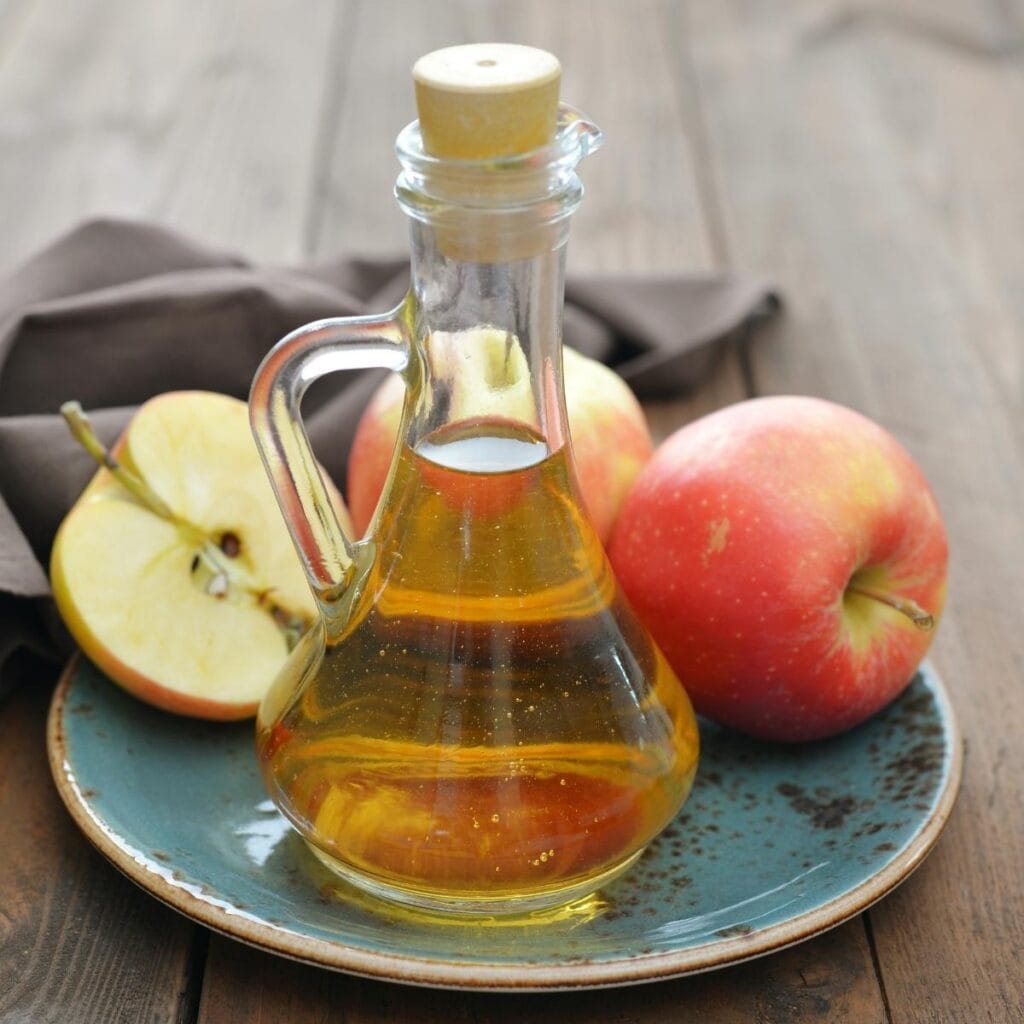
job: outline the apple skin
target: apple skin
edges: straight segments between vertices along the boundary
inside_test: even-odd
[[[699,713],[761,739],[790,741],[819,739],[842,732],[879,711],[905,688],[935,635],[886,602],[848,591],[849,584],[915,603],[938,622],[945,600],[948,553],[946,534],[935,499],[923,475],[904,448],[882,428],[854,411],[822,400],[803,397],[772,397],[741,402],[682,427],[660,447],[639,477],[620,514],[608,552],[619,582],[675,669]]]
[[[568,417],[577,476],[586,509],[602,542],[607,542],[620,508],[632,484],[653,453],[653,445],[643,409],[625,382],[611,369],[566,347],[564,351],[564,382]],[[369,525],[388,474],[401,421],[405,390],[402,378],[392,375],[381,385],[369,402],[358,425],[350,453],[347,483],[348,506],[356,532],[362,536]]]

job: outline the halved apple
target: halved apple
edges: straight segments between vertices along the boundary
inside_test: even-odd
[[[170,711],[208,719],[241,719],[252,715],[297,638],[315,618],[315,605],[253,441],[245,402],[208,392],[173,392],[143,404],[110,455],[104,451],[77,406],[64,410],[75,435],[103,465],[59,528],[50,559],[54,598],[66,625],[86,655],[114,681],[143,700]],[[342,498],[324,477],[343,526],[349,525]]]

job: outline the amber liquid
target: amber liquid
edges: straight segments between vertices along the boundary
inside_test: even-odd
[[[282,809],[325,861],[380,893],[432,906],[447,900],[509,903],[561,892],[570,897],[593,879],[594,887],[629,862],[672,819],[692,785],[698,750],[696,723],[684,690],[620,595],[598,539],[572,496],[564,450],[553,454],[525,429],[492,425],[448,427],[415,450],[403,449],[371,546],[364,546],[361,590],[333,637],[323,624],[302,640],[260,712],[257,746],[266,780]]]

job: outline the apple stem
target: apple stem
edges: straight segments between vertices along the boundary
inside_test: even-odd
[[[880,591],[858,585],[848,587],[847,592],[857,594],[884,603],[910,618],[916,627],[924,631],[929,631],[933,629],[935,624],[934,616],[926,611],[912,599],[884,593]]]
[[[206,589],[211,596],[222,597],[227,594],[230,573],[220,560],[218,548],[203,531],[174,512],[144,480],[117,460],[100,440],[80,403],[75,400],[63,403],[60,409],[72,435],[100,465],[107,469],[124,488],[152,513],[172,523],[187,532],[199,548],[199,556],[209,569],[211,577]]]
[[[67,401],[60,407],[60,411],[67,424],[72,435],[100,465],[107,469],[129,492],[151,511],[162,518],[193,529],[192,524],[184,523],[158,495],[139,477],[116,460],[96,434],[89,419],[78,401]]]

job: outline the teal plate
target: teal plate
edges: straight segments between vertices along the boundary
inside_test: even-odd
[[[956,799],[961,767],[961,743],[944,685],[927,664],[896,703],[862,726],[835,740],[792,746],[758,743],[702,721],[702,760],[693,793],[678,819],[653,843],[631,871],[599,893],[552,914],[458,925],[372,903],[328,877],[266,798],[253,756],[251,724],[210,724],[171,716],[131,699],[83,659],[71,663],[54,697],[48,728],[49,757],[58,788],[76,823],[105,856],[145,890],[195,920],[246,943],[316,965],[413,984],[498,990],[596,987],[655,980],[718,967],[779,949],[836,926],[886,894],[921,862],[937,839]]]

